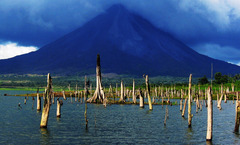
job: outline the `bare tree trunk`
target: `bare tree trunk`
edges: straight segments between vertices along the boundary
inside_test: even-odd
[[[48,119],[49,115],[50,108],[50,104],[52,92],[52,79],[50,75],[50,73],[48,73],[47,80],[47,88],[45,92],[45,98],[43,107],[41,120],[40,127],[43,128],[47,128]]]
[[[149,82],[148,75],[144,76],[146,75],[142,76],[145,78],[146,86],[146,90],[148,98],[149,108],[149,110],[153,110],[151,99],[150,94],[150,89]]]
[[[189,84],[188,97],[189,97],[188,100],[188,127],[191,127],[191,122],[193,115],[191,113],[191,86],[192,74],[190,74],[189,79]]]
[[[90,98],[86,101],[89,102],[96,102],[98,99],[102,104],[103,102],[103,100],[106,99],[105,96],[102,85],[101,80],[101,71],[100,60],[100,56],[98,53],[97,57],[97,61],[96,72],[96,89],[94,94],[93,97]]]
[[[211,87],[208,87],[207,93],[208,97],[208,106],[207,110],[208,114],[207,121],[207,132],[206,139],[207,141],[211,141],[212,139],[213,122],[213,107],[211,91]]]
[[[135,81],[133,79],[133,92],[132,93],[133,103],[136,104],[136,100],[135,89]]]
[[[56,103],[55,102],[55,99],[54,92],[52,94],[52,104]]]
[[[140,108],[144,108],[144,98],[140,87],[139,90],[139,95],[140,103],[139,101]]]

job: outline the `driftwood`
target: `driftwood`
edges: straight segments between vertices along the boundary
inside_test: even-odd
[[[211,91],[211,87],[209,87],[207,91],[208,99],[208,106],[207,110],[208,114],[207,119],[207,132],[206,139],[207,141],[211,141],[212,139],[213,122],[213,107]]]
[[[50,105],[52,93],[52,77],[51,79],[50,73],[48,73],[47,80],[47,88],[45,92],[45,98],[43,107],[41,120],[40,127],[43,128],[47,128],[48,118],[49,117]]]
[[[104,93],[101,81],[102,81],[101,76],[101,71],[100,60],[100,56],[98,53],[97,57],[97,61],[96,72],[96,88],[95,92],[93,96],[87,100],[87,102],[92,103],[92,102],[96,102],[98,99],[102,104],[104,100],[104,99],[108,99],[104,97],[106,96],[105,95]]]

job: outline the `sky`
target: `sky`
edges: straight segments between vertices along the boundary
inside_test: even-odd
[[[0,0],[0,59],[4,59],[8,58],[40,49],[43,46],[74,30],[78,28],[96,16],[102,13],[113,4],[121,4],[131,11],[142,16],[160,29],[166,31],[193,49],[202,54],[218,59],[240,65],[240,26],[240,0],[160,0],[76,0],[6,0]]]

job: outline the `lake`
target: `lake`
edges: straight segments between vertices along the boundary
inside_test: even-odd
[[[187,112],[187,108],[186,106],[185,118],[182,118],[179,109],[179,105],[168,106],[169,117],[166,122],[166,127],[164,124],[166,106],[157,105],[153,105],[153,110],[149,112],[147,104],[143,110],[137,105],[108,105],[105,109],[103,105],[88,104],[87,117],[88,115],[88,128],[85,127],[85,119],[84,117],[85,105],[74,101],[74,99],[72,104],[69,97],[68,100],[64,100],[61,112],[61,118],[56,118],[56,103],[51,105],[49,120],[48,121],[48,129],[40,129],[41,112],[37,112],[36,108],[37,98],[33,102],[32,97],[28,97],[27,104],[24,104],[24,97],[8,96],[3,96],[3,94],[18,94],[33,93],[29,91],[0,91],[0,144],[104,144],[187,144],[206,144],[207,114],[207,109],[204,105],[202,111],[195,112],[195,103],[192,107],[192,112],[193,116],[192,121],[192,127],[188,129]],[[215,100],[213,106],[213,144],[240,144],[240,135],[233,133],[235,122],[235,105],[230,100],[226,103],[222,102],[222,110],[218,109]],[[21,103],[21,108],[17,107],[19,102]]]

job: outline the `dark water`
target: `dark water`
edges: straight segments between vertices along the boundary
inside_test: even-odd
[[[56,113],[56,104],[53,104],[51,107],[48,125],[48,129],[40,129],[41,112],[36,112],[36,97],[34,103],[32,97],[28,97],[27,104],[24,104],[24,97],[14,97],[16,96],[6,97],[2,95],[5,93],[12,94],[27,93],[23,91],[0,91],[0,144],[104,144],[187,144],[206,144],[207,112],[206,106],[202,108],[204,109],[195,114],[195,104],[192,108],[193,117],[192,122],[192,129],[188,128],[187,118],[182,118],[179,110],[179,106],[168,106],[169,114],[169,118],[167,119],[166,126],[164,126],[165,110],[162,106],[153,106],[153,111],[149,111],[146,105],[145,109],[141,109],[136,105],[112,105],[105,108],[101,105],[88,104],[88,113],[89,125],[87,130],[85,127],[84,113],[85,105],[78,102],[75,102],[73,97],[73,103],[71,103],[69,99],[65,101],[62,107],[62,117],[57,120]],[[218,110],[214,101],[213,141],[211,142],[214,144],[240,144],[240,136],[233,133],[235,118],[235,105],[229,100],[226,104],[222,101],[222,111]],[[18,103],[21,103],[22,109],[18,108]]]

